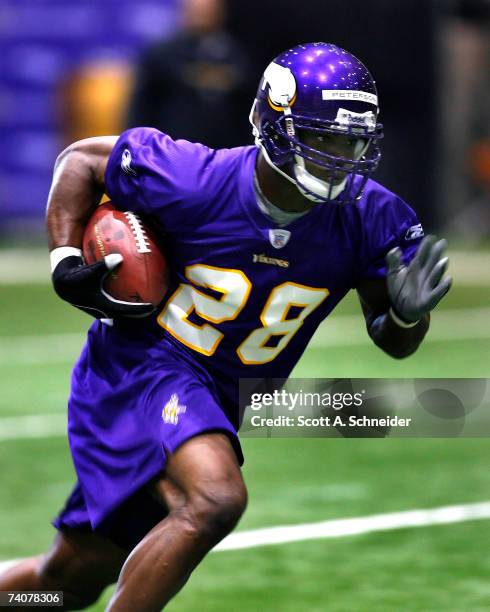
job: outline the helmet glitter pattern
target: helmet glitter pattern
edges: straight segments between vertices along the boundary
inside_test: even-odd
[[[250,115],[256,144],[260,147],[266,160],[276,171],[295,184],[303,195],[313,201],[344,203],[353,202],[360,198],[367,180],[377,167],[381,156],[378,143],[382,136],[382,125],[376,122],[379,112],[377,90],[371,74],[359,60],[348,52],[332,44],[318,42],[299,45],[282,53],[273,60],[265,70]],[[352,158],[339,157],[311,147],[300,139],[303,129],[319,135],[326,134],[349,136],[361,143]],[[305,161],[328,171],[329,181],[323,180],[308,171]]]

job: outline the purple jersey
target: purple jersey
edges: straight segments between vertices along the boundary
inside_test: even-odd
[[[151,217],[163,233],[171,272],[169,292],[158,313],[143,320],[116,320],[111,328],[96,320],[72,376],[68,421],[70,444],[79,483],[55,526],[84,528],[129,530],[120,525],[126,502],[165,468],[166,456],[195,435],[220,430],[229,437],[241,462],[242,456],[236,433],[239,426],[238,378],[287,377],[319,324],[343,297],[364,278],[385,277],[385,254],[395,245],[402,247],[406,259],[413,257],[422,231],[414,213],[403,201],[373,181],[369,181],[360,202],[350,205],[318,205],[310,212],[281,229],[259,210],[254,189],[255,146],[216,151],[199,144],[173,140],[156,130],[143,128],[127,131],[120,137],[109,159],[106,175],[106,189],[116,206]],[[137,532],[146,532],[155,523],[152,519],[139,526]]]
[[[240,377],[287,377],[300,357],[317,327],[351,288],[367,277],[385,277],[384,257],[389,250],[398,244],[409,259],[415,252],[421,232],[416,215],[406,203],[374,181],[369,181],[361,200],[355,206],[318,205],[310,212],[282,229],[260,211],[257,204],[253,181],[257,149],[249,147],[215,151],[200,144],[174,140],[155,129],[139,128],[125,132],[116,144],[109,161],[106,174],[106,189],[116,206],[146,215],[156,221],[164,234],[172,272],[170,289],[164,306],[147,324],[155,333],[155,350],[166,350],[165,343],[159,345],[158,335],[164,335],[220,379],[236,381]]]

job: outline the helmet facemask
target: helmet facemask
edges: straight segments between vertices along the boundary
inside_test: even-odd
[[[381,157],[378,141],[383,137],[381,125],[375,122],[374,116],[357,118],[354,113],[345,113],[340,121],[327,121],[301,115],[293,115],[289,106],[284,108],[282,114],[277,120],[264,122],[261,130],[257,124],[256,99],[249,115],[256,143],[261,149],[268,164],[295,185],[305,197],[315,202],[335,202],[341,204],[354,202],[360,198],[367,180],[377,167]],[[346,157],[334,155],[308,145],[305,141],[304,132],[320,136],[324,135],[350,137],[357,142],[351,156]],[[316,175],[325,172],[329,175],[327,180]]]

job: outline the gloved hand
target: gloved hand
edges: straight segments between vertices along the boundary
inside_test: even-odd
[[[401,324],[405,323],[409,326],[417,322],[427,313],[431,311],[449,290],[452,282],[450,277],[443,277],[448,265],[448,258],[442,256],[447,245],[445,239],[439,240],[434,236],[428,235],[422,241],[415,256],[408,266],[401,264],[401,250],[397,247],[393,249],[387,254],[386,259],[388,269],[387,286],[395,321]]]
[[[90,265],[85,265],[83,259],[81,250],[70,247],[61,247],[51,252],[53,286],[57,294],[64,300],[98,319],[107,319],[121,317],[144,317],[151,313],[155,308],[151,303],[133,303],[116,300],[103,291],[103,284],[105,279],[123,260],[122,255],[116,254],[107,255],[104,259]]]

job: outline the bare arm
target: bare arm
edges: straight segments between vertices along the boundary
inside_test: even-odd
[[[394,358],[402,358],[410,355],[417,350],[429,328],[430,314],[426,314],[412,327],[403,327],[396,323],[389,313],[391,305],[385,279],[364,280],[357,289],[368,332],[374,343],[384,351]]]
[[[117,136],[109,136],[82,140],[71,145],[58,156],[55,166],[53,180],[48,199],[46,218],[49,250],[62,246],[69,246],[81,248],[84,227],[92,211],[99,202],[104,190],[104,176],[109,156],[117,140]]]

